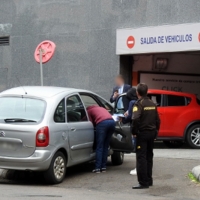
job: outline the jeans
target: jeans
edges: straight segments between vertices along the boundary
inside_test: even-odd
[[[108,153],[109,144],[111,139],[111,137],[115,130],[115,121],[111,119],[110,120],[106,120],[101,122],[96,125],[96,160],[95,169],[99,169],[106,168]]]
[[[133,136],[132,137],[132,142],[134,149],[133,151],[136,152],[136,146],[137,138]]]

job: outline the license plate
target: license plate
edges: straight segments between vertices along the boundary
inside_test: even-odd
[[[0,143],[0,148],[3,150],[15,150],[16,149],[16,145],[11,143],[3,142]]]

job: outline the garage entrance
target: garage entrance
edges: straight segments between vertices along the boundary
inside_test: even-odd
[[[120,57],[120,72],[127,77],[128,77],[126,81],[134,86],[138,84],[138,82],[145,82],[151,88],[156,89],[171,90],[181,92],[188,92],[196,94],[200,97],[200,33],[198,29],[200,25],[199,23],[195,24],[185,24],[170,26],[151,27],[134,29],[121,29],[117,30],[117,41],[116,52]],[[130,81],[131,77],[133,81]]]

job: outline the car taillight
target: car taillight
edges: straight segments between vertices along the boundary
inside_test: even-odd
[[[49,145],[49,128],[46,126],[42,128],[37,131],[36,136],[36,147],[45,147]]]

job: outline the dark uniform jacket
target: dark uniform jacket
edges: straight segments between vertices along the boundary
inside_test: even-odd
[[[140,132],[144,132],[155,131],[157,135],[160,127],[160,119],[158,114],[157,107],[148,97],[143,97],[136,102],[133,108],[132,125],[132,134],[135,135],[139,134]],[[154,136],[157,137],[157,136],[158,135]]]

